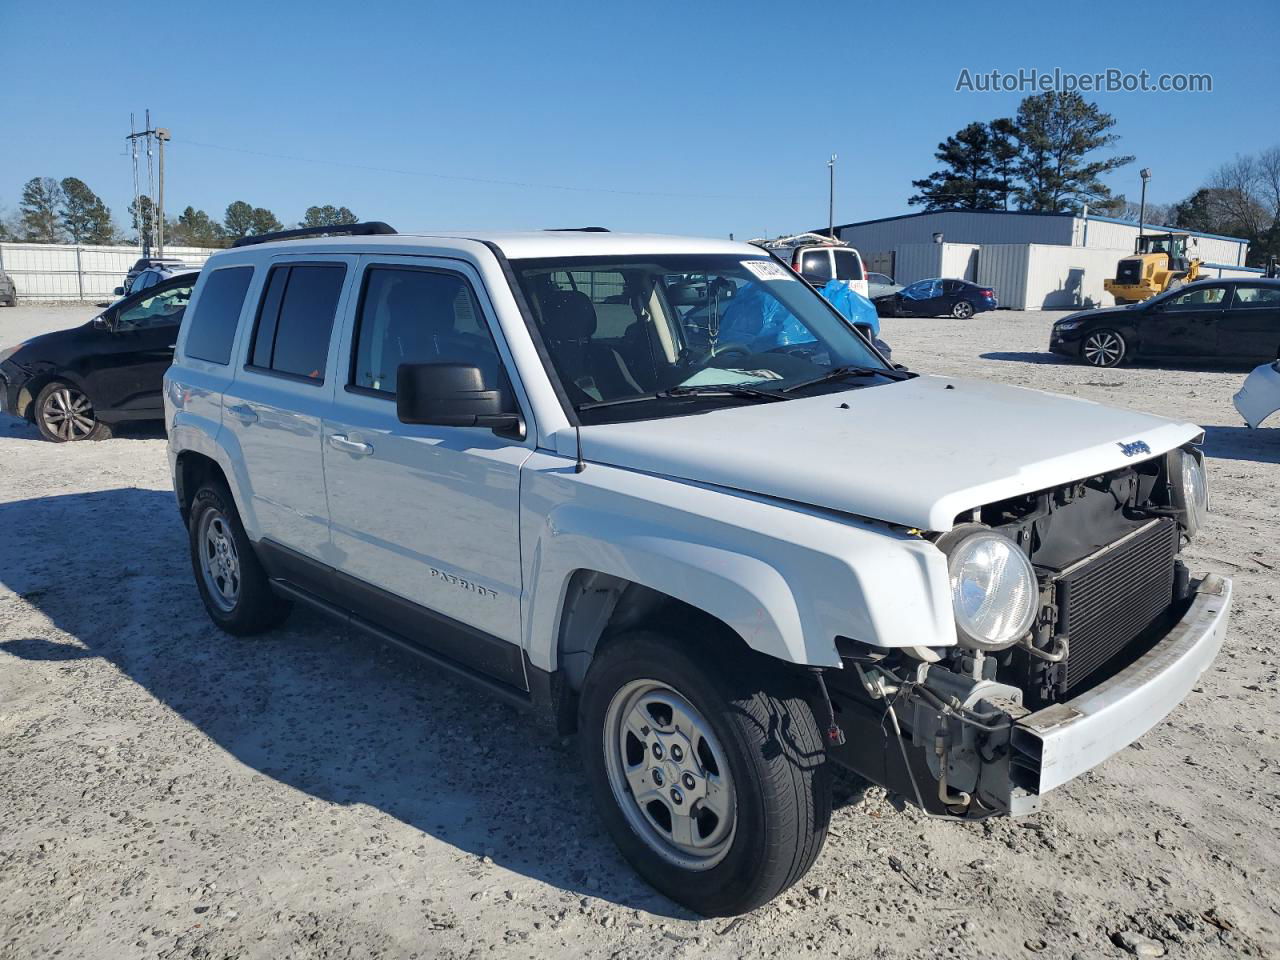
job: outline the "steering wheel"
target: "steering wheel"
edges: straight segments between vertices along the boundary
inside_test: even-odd
[[[702,366],[709,365],[709,361],[728,355],[740,355],[743,360],[755,353],[750,347],[740,342],[729,342],[718,344],[706,350],[694,360],[694,364]]]

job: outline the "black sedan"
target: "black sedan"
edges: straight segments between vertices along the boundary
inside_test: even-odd
[[[1049,350],[1096,366],[1109,367],[1134,359],[1198,361],[1211,359],[1264,364],[1280,355],[1280,280],[1260,279],[1200,280],[1136,304],[1074,313],[1054,323]]]
[[[163,419],[162,378],[172,359],[180,321],[199,273],[191,272],[167,280],[121,300],[82,326],[41,335],[0,352],[0,410],[32,421],[47,440],[61,442],[110,437],[113,425],[123,421]]]
[[[873,301],[880,316],[934,317],[950,316],[960,319],[967,319],[979,312],[998,309],[998,301],[994,290],[965,280],[938,278],[918,281],[888,295],[876,297]]]

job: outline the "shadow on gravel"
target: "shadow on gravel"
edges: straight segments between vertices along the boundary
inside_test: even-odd
[[[1069,365],[1072,361],[1067,358],[1048,352],[987,352],[979,355],[981,359],[1051,365]]]
[[[297,611],[283,627],[257,638],[232,638],[212,628],[199,600],[190,569],[187,539],[170,492],[116,488],[93,493],[36,498],[0,504],[0,530],[6,531],[5,556],[23,558],[0,566],[0,580],[84,647],[29,636],[0,644],[0,669],[5,654],[36,662],[102,657],[242,763],[267,776],[330,803],[370,805],[473,856],[579,895],[588,895],[668,917],[696,918],[645,885],[622,859],[600,825],[588,795],[575,748],[515,710],[395,649],[347,636],[328,622]],[[471,870],[459,869],[459,883],[479,883]]]
[[[1246,426],[1206,426],[1205,431],[1204,451],[1207,456],[1215,458],[1250,461],[1274,464],[1280,463],[1280,427],[1263,427],[1252,429]]]
[[[113,437],[127,439],[164,439],[166,435],[163,420],[122,422],[113,428]],[[28,440],[43,443],[49,442],[43,439],[35,425],[23,418],[0,412],[0,437]]]

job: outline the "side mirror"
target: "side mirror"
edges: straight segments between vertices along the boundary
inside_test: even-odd
[[[513,431],[523,437],[523,424],[508,391],[488,385],[479,366],[459,363],[400,364],[397,371],[397,416],[402,423],[465,427],[484,427],[499,431]]]
[[[125,290],[123,286],[116,286],[113,291],[113,295],[120,297],[125,296]]]

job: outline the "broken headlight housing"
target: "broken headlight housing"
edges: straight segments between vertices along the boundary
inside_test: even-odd
[[[1198,450],[1183,448],[1170,453],[1168,474],[1170,479],[1172,504],[1180,513],[1184,529],[1189,538],[1194,536],[1208,514],[1208,482],[1202,454]]]
[[[1019,641],[1030,629],[1038,608],[1039,592],[1036,575],[1028,557],[1017,544],[1007,537],[979,524],[968,524],[956,528],[938,539],[936,544],[947,556],[958,644],[966,648],[985,651],[1002,650]]]

